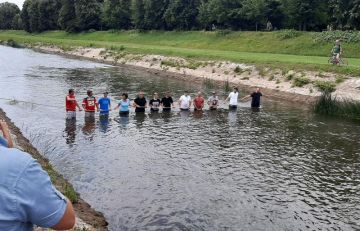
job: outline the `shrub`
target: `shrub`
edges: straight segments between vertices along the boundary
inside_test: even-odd
[[[15,41],[16,40],[10,39],[8,40],[7,41],[7,45],[14,48],[21,48],[22,46]]]
[[[66,184],[64,188],[64,195],[73,203],[74,203],[78,202],[78,198],[77,194],[73,188],[73,187],[70,186]]]
[[[287,30],[283,30],[276,32],[278,34],[276,34],[278,38],[282,40],[294,38],[299,37],[301,34],[302,33],[293,29],[289,29]]]
[[[236,68],[234,70],[235,74],[236,72],[237,74],[242,73],[243,70],[238,66],[236,66]]]
[[[360,42],[360,32],[358,31],[325,31],[323,32],[314,34],[313,41],[316,43],[321,42],[330,43],[328,42],[332,43],[336,40],[339,39],[343,42],[348,43],[355,43]]]
[[[294,79],[293,86],[298,87],[302,87],[310,83],[312,81],[307,77],[298,77]]]
[[[332,82],[328,81],[321,81],[319,80],[315,82],[315,87],[317,87],[319,91],[322,91],[320,92],[328,94],[334,92],[336,89],[336,84]]]
[[[342,76],[337,76],[335,82],[337,84],[339,84],[345,81],[347,78]]]

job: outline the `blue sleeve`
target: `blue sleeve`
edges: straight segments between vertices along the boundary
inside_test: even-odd
[[[0,136],[0,145],[6,147],[8,147],[8,142],[7,142],[5,138],[4,140],[4,138]]]
[[[37,161],[32,160],[20,177],[16,186],[16,190],[17,212],[21,221],[26,222],[30,222],[41,227],[49,228],[54,226],[60,222],[65,213],[67,205],[67,200],[62,194],[55,189],[50,180],[49,176],[41,167]]]

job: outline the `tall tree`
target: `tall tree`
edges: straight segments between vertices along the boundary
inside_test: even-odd
[[[58,24],[60,27],[62,29],[68,32],[75,32],[77,29],[76,17],[75,10],[74,0],[62,0],[61,5],[60,11],[59,13]]]
[[[131,15],[132,22],[136,29],[145,29],[144,17],[145,13],[144,4],[144,0],[132,0],[131,5],[131,11],[132,17]]]
[[[274,28],[282,28],[285,15],[284,15],[282,3],[278,0],[266,0],[266,8],[265,18],[271,22]]]
[[[107,27],[107,28],[118,29],[127,29],[131,27],[131,13],[130,9],[131,4],[131,0],[106,0],[104,3],[103,21]]]
[[[78,25],[79,29],[83,31],[91,29],[96,29],[96,30],[101,28],[101,20],[100,20],[102,5],[101,6],[101,1],[93,0],[75,0],[75,10],[77,22],[77,27]]]
[[[242,11],[246,19],[251,20],[253,23],[254,21],[256,32],[258,29],[258,25],[264,23],[265,23],[266,9],[267,11],[265,0],[245,0],[243,4],[243,6]]]
[[[15,17],[17,15],[21,12],[20,11],[19,7],[15,4],[7,2],[3,3],[0,3],[0,29],[12,29],[12,24]]]
[[[25,31],[30,32],[30,22],[29,9],[31,2],[30,0],[25,0],[25,3],[24,1],[21,13],[22,24]]]
[[[169,29],[174,29],[189,30],[197,27],[198,25],[196,18],[197,18],[198,12],[198,8],[200,4],[200,0],[174,0],[170,2],[168,7],[164,14],[165,21]]]
[[[350,24],[352,28],[356,29],[360,29],[360,0],[353,0],[353,1],[349,14],[349,24]]]
[[[13,19],[11,28],[15,30],[19,30],[23,29],[22,20],[20,14],[16,14],[14,18]]]
[[[145,29],[166,29],[165,21],[164,18],[164,14],[168,6],[169,2],[169,0],[144,0],[144,25]]]

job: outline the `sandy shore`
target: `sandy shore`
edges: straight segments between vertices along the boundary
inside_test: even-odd
[[[224,84],[227,82],[231,86],[238,86],[244,91],[250,93],[256,87],[262,88],[262,92],[268,96],[274,98],[284,99],[292,101],[311,103],[315,101],[321,94],[317,88],[315,83],[319,81],[332,83],[336,85],[336,90],[333,94],[342,99],[348,99],[360,101],[360,77],[339,75],[318,71],[302,71],[260,68],[253,65],[223,61],[222,62],[210,61],[203,61],[157,55],[144,55],[127,53],[126,51],[116,50],[110,50],[102,48],[92,48],[74,47],[68,51],[55,46],[47,46],[39,45],[32,48],[38,51],[49,53],[61,54],[73,58],[80,58],[115,65],[125,66],[150,72],[154,74],[172,78],[180,78],[189,81],[212,81],[216,84]],[[299,78],[308,80],[310,82],[300,87],[295,86],[294,82]]]
[[[78,194],[78,202],[73,203],[77,218],[76,219],[76,227],[72,230],[95,231],[103,231],[107,230],[107,223],[103,215],[90,207],[90,205],[80,198]],[[49,169],[50,164],[48,160],[43,157],[29,141],[29,140],[24,137],[19,128],[16,127],[6,115],[4,111],[0,107],[0,119],[6,121],[9,127],[11,134],[15,141],[16,147],[17,148],[26,152],[30,154],[41,164],[44,169]],[[65,184],[69,184],[60,174],[56,173],[51,173],[56,175],[56,180],[57,181],[53,182],[55,186],[58,190],[62,191]],[[52,229],[35,228],[35,231],[41,231],[50,230]]]

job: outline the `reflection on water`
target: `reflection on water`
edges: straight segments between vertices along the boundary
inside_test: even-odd
[[[105,214],[112,230],[360,230],[360,208],[360,156],[360,124],[315,116],[302,107],[279,102],[265,101],[264,107],[257,111],[252,110],[248,104],[241,104],[237,110],[228,110],[225,105],[217,111],[190,112],[174,110],[168,113],[155,113],[135,114],[132,110],[129,116],[123,117],[113,110],[108,117],[96,117],[90,120],[84,118],[84,112],[78,112],[77,120],[66,121],[63,102],[68,89],[75,87],[78,101],[85,96],[86,89],[92,88],[97,96],[108,90],[113,101],[118,100],[123,92],[128,92],[131,99],[141,90],[147,93],[172,91],[176,100],[182,93],[183,89],[189,89],[193,94],[201,90],[202,86],[150,75],[146,73],[64,58],[0,46],[0,63],[4,64],[0,73],[1,97],[29,101],[39,104],[11,104],[0,100],[0,105],[24,132],[54,165],[75,187],[92,206]],[[218,91],[222,99],[227,95],[219,87]],[[205,89],[205,95],[213,89]],[[49,147],[50,142],[55,148]]]

